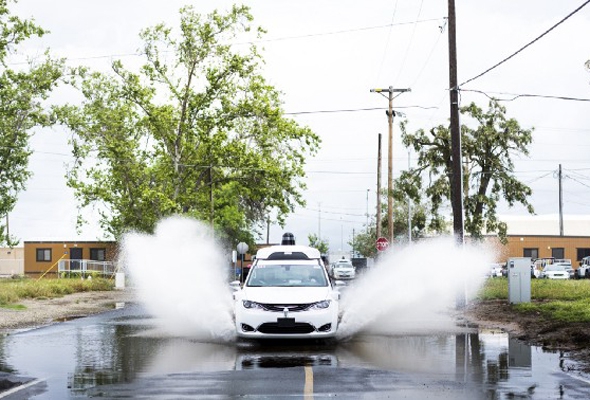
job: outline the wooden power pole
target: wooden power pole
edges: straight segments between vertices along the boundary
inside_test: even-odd
[[[453,216],[453,228],[455,237],[458,243],[463,244],[464,240],[463,197],[463,178],[462,163],[461,136],[459,116],[459,90],[457,76],[456,24],[455,7],[454,0],[448,0],[448,26],[449,66],[450,120],[452,167],[450,183],[451,183],[451,200]]]
[[[389,88],[383,89],[372,89],[369,91],[379,93],[387,92],[389,101],[387,114],[388,118],[388,125],[389,129],[388,136],[388,239],[390,244],[393,243],[394,234],[393,229],[393,166],[392,162],[393,156],[393,122],[395,113],[393,109],[393,105],[394,93],[408,92],[411,89],[394,89],[391,85]]]

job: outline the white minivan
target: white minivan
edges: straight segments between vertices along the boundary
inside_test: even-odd
[[[243,286],[234,292],[234,311],[236,332],[238,337],[254,339],[310,339],[331,338],[336,335],[339,319],[339,302],[340,294],[337,288],[330,280],[319,251],[312,247],[293,245],[281,245],[260,249]]]

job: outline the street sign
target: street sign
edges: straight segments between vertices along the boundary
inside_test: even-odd
[[[384,237],[379,237],[376,241],[376,249],[379,251],[384,251],[388,248],[389,244],[389,241]]]

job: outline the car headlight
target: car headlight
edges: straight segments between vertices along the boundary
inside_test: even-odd
[[[317,309],[325,309],[329,307],[330,305],[330,300],[324,300],[319,302],[318,302],[313,305],[312,308]]]
[[[262,308],[262,306],[258,303],[251,301],[247,300],[243,300],[242,303],[244,308],[249,309],[255,309]]]

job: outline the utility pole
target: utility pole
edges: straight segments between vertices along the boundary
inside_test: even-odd
[[[463,196],[463,176],[462,165],[461,134],[459,118],[459,98],[458,94],[459,90],[457,76],[456,24],[455,5],[453,0],[448,0],[448,27],[449,63],[450,120],[450,125],[452,154],[451,191],[451,200],[453,215],[453,226],[455,238],[458,244],[464,244]]]
[[[382,155],[381,146],[381,132],[378,135],[378,152],[377,175],[377,202],[376,209],[377,207],[376,216],[376,239],[381,238],[381,199],[380,195],[381,191],[381,170],[382,160],[381,153]]]
[[[407,199],[408,203],[407,205],[408,209],[408,216],[407,220],[408,226],[408,244],[412,244],[412,216],[411,199],[409,195],[407,195]],[[408,170],[409,172],[411,168],[410,157],[410,150],[408,150]]]
[[[366,228],[368,232],[369,226],[369,195],[370,189],[367,189],[366,196]]]
[[[450,180],[451,188],[451,200],[453,216],[453,227],[454,235],[457,245],[464,246],[463,192],[463,182],[461,132],[459,117],[459,90],[457,76],[456,24],[455,4],[453,0],[448,0],[448,18],[449,76],[450,112],[450,128],[451,142],[452,168]],[[466,303],[466,289],[464,282],[463,289],[457,293],[456,302],[456,308],[461,309],[465,307]]]
[[[318,205],[318,241],[321,241],[321,202],[319,202]]]
[[[559,164],[558,176],[559,196],[559,226],[560,236],[564,236],[563,215],[563,199],[562,178],[562,166],[563,165]]]
[[[395,89],[391,86],[386,89],[371,89],[370,92],[382,93],[387,91],[389,100],[387,113],[389,130],[388,135],[388,238],[390,243],[393,243],[394,234],[393,229],[393,167],[392,163],[393,153],[393,120],[396,112],[393,109],[393,105],[394,93],[410,92],[410,88],[402,89]]]

